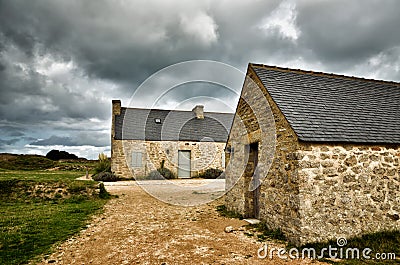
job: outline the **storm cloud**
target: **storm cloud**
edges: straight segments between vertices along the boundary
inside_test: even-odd
[[[169,65],[189,60],[213,60],[231,65],[244,72],[249,62],[260,63],[398,81],[400,80],[400,36],[398,28],[400,24],[400,3],[395,0],[326,1],[322,0],[282,1],[182,1],[173,0],[127,1],[94,0],[82,1],[40,0],[34,1],[0,0],[0,111],[1,151],[26,152],[34,150],[44,154],[49,143],[64,146],[93,146],[95,151],[83,151],[77,155],[97,156],[93,152],[108,148],[111,113],[111,99],[121,99],[126,106],[138,86],[151,75]],[[236,108],[237,94],[241,87],[243,79],[231,83],[232,90],[213,84],[177,84],[176,88],[158,102],[158,108],[189,108],[193,102],[185,103],[189,98],[198,97],[209,111],[222,111],[220,102],[224,102],[228,112]],[[166,83],[160,80],[157,85],[147,90],[149,95],[140,99],[143,106],[153,107],[152,96],[158,96]],[[172,81],[185,73],[180,72],[168,76]]]

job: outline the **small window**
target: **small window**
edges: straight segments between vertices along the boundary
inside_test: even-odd
[[[155,118],[155,123],[160,124],[161,124],[161,119],[159,118]]]
[[[132,152],[132,163],[131,161],[132,167],[142,167],[142,153],[140,152]]]

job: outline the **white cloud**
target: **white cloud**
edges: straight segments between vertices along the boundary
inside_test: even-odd
[[[180,22],[183,32],[205,45],[209,45],[216,42],[218,39],[218,27],[212,17],[203,12],[200,11],[194,15],[185,13],[181,15],[181,19]]]
[[[292,0],[286,0],[281,3],[271,14],[263,19],[260,26],[261,29],[268,33],[272,32],[277,31],[285,38],[290,39],[294,41],[298,39],[300,34],[300,31],[296,24],[296,17],[297,15],[295,2]]]
[[[397,59],[400,58],[400,46],[396,46],[380,52],[376,54],[371,56],[367,61],[356,65],[352,70],[350,71],[356,75],[374,79],[395,80],[400,81],[400,61]]]

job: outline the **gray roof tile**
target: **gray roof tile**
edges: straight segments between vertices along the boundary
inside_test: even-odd
[[[121,114],[115,117],[115,139],[120,140],[141,140],[158,141],[162,140],[167,141],[205,141],[226,142],[233,119],[234,114],[228,113],[224,113],[204,112],[205,119],[196,119],[195,114],[191,111],[163,110],[151,109],[121,108]],[[157,118],[161,119],[161,124],[157,124],[154,120]]]
[[[388,82],[321,73],[251,64],[251,66],[298,136],[301,141],[309,141],[349,142],[366,143],[377,143],[400,144],[400,83]]]

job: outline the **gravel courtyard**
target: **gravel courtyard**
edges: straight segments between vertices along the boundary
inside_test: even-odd
[[[120,197],[112,200],[105,206],[104,213],[94,217],[90,225],[78,235],[61,244],[52,255],[45,257],[40,264],[198,264],[317,264],[318,262],[310,260],[299,260],[291,261],[274,258],[274,260],[258,258],[257,251],[263,244],[245,235],[243,229],[247,223],[241,220],[222,217],[216,212],[216,206],[223,203],[223,198],[215,199],[221,196],[223,192],[223,181],[217,182],[210,182],[198,180],[180,180],[172,184],[154,181],[138,184],[134,182],[120,182],[107,184],[107,190],[111,193]],[[146,193],[142,187],[161,197],[162,201]],[[230,233],[225,233],[224,228],[231,225],[236,231]],[[207,204],[195,205],[200,202],[214,199]],[[181,206],[184,204],[197,206]]]

